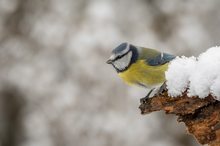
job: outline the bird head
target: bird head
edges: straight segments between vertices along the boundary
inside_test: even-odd
[[[114,68],[115,68],[117,72],[121,72],[126,70],[134,61],[135,63],[136,57],[134,56],[137,56],[137,48],[134,46],[130,44],[126,43],[123,43],[121,44],[114,49],[113,49],[112,53],[110,57],[107,61],[106,63],[111,64],[112,64]]]

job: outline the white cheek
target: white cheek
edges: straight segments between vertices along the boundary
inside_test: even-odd
[[[129,52],[128,54],[121,58],[117,60],[113,63],[116,68],[120,70],[122,70],[129,66],[131,60],[132,54],[132,52]]]

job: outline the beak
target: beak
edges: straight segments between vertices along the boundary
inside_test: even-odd
[[[116,58],[114,54],[110,56],[110,58],[105,62],[108,64],[112,64],[115,58]]]
[[[105,62],[108,64],[112,64],[113,61],[110,59]]]

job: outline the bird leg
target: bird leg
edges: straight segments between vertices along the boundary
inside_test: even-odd
[[[145,97],[140,99],[141,104],[142,103],[145,103],[147,99],[148,99],[150,95],[153,91],[155,88],[151,89]]]
[[[160,87],[157,93],[156,94],[157,96],[163,93],[166,89],[166,83],[164,82]]]

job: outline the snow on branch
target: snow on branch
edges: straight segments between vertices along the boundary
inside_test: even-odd
[[[178,57],[174,60],[171,63],[167,72],[166,71],[167,86],[169,95],[173,97],[181,95],[187,88],[187,95],[190,97],[195,96],[199,96],[200,98],[204,98],[208,96],[210,94],[214,96],[217,100],[220,100],[220,47],[212,47],[205,52],[201,54],[198,58],[192,57],[189,58],[185,57]]]
[[[178,122],[184,122],[190,134],[194,135],[194,136],[200,144],[207,144],[210,146],[220,146],[220,47],[214,47],[209,49],[205,52],[201,54],[198,58],[194,57],[186,58],[188,57],[178,57],[170,63],[168,71],[166,72],[167,86],[167,90],[161,94],[150,98],[140,105],[140,109],[142,114],[147,114],[155,111],[164,110],[168,114],[174,114],[178,116]]]

